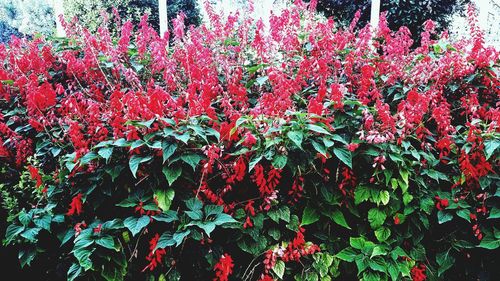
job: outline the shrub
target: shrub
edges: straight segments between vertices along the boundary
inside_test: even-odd
[[[15,29],[8,25],[4,22],[0,21],[0,43],[6,43],[10,40],[13,35],[19,37],[21,37],[21,34]]]
[[[55,24],[53,10],[51,6],[44,0],[5,0],[0,3],[0,20],[12,28],[25,35],[41,34],[46,35],[52,35],[55,29]]]
[[[482,35],[471,12],[472,38],[466,41],[430,40],[434,24],[427,21],[420,48],[410,49],[412,42],[406,29],[392,32],[383,20],[374,35],[367,27],[360,30],[336,28],[332,20],[321,19],[299,1],[271,19],[268,33],[262,24],[246,17],[223,20],[208,9],[212,26],[194,28],[185,34],[181,16],[174,26],[173,42],[160,38],[143,20],[136,34],[129,22],[120,27],[121,37],[114,43],[105,29],[97,36],[74,25],[67,28],[69,39],[47,42],[39,38],[13,40],[8,47],[0,46],[0,110],[0,160],[3,191],[8,193],[12,220],[6,232],[5,243],[17,245],[22,266],[28,265],[37,257],[43,259],[49,272],[67,271],[67,278],[118,280],[122,279],[187,280],[261,280],[284,279],[309,280],[352,279],[375,280],[474,279],[480,274],[494,272],[498,259],[493,250],[500,247],[498,159],[499,155],[498,52],[482,45]]]
[[[99,1],[77,0],[64,0],[65,17],[68,19],[78,18],[79,22],[92,32],[96,32],[99,27],[103,25],[103,18],[100,14],[104,11],[111,15],[114,7],[123,21],[130,20],[136,27],[145,13],[149,14],[148,23],[157,31],[159,31],[158,0],[139,1],[135,0],[111,0]],[[197,25],[201,22],[198,9],[195,0],[168,0],[168,5],[169,27],[173,27],[171,23],[174,18],[175,20],[176,15],[182,12],[186,15],[186,26]],[[117,32],[116,27],[112,25],[112,33]]]
[[[447,30],[453,18],[451,15],[456,14],[462,14],[470,0],[436,0],[420,1],[406,0],[402,1],[398,0],[391,0],[387,1],[380,1],[380,11],[386,13],[390,28],[396,30],[405,25],[410,30],[413,39],[419,38],[424,22],[430,19],[436,22],[437,30],[442,31]],[[371,1],[325,0],[318,0],[318,10],[322,12],[327,16],[331,16],[347,24],[351,21],[358,10],[361,14],[359,24],[364,25],[368,23],[370,19],[370,11]]]

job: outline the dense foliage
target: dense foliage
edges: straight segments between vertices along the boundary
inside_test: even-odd
[[[46,0],[2,0],[0,3],[0,21],[7,26],[4,30],[14,30],[25,35],[32,35],[36,33],[46,35],[52,35],[55,29],[55,24],[53,10],[51,6]]]
[[[22,35],[15,29],[4,22],[2,21],[0,21],[0,43],[5,43],[9,41],[13,35],[17,37],[22,37]]]
[[[159,31],[158,0],[109,0],[99,1],[77,0],[64,0],[65,15],[67,19],[72,19],[76,17],[82,25],[89,29],[91,32],[95,32],[103,23],[105,17],[102,17],[102,12],[104,11],[111,15],[114,9],[122,21],[130,20],[136,27],[145,13],[149,14],[148,22],[155,30]],[[197,25],[201,22],[196,0],[168,0],[167,4],[170,29],[173,27],[172,22],[181,11],[186,17],[185,26]],[[116,32],[116,26],[111,25],[112,33]]]
[[[407,28],[391,31],[383,19],[374,35],[369,29],[339,28],[298,2],[271,19],[268,32],[263,24],[241,15],[223,19],[208,9],[211,25],[185,31],[181,15],[174,26],[171,38],[160,38],[143,18],[136,33],[130,21],[119,27],[121,36],[115,41],[104,27],[95,35],[76,25],[67,25],[68,39],[48,42],[40,38],[15,40],[7,47],[0,44],[0,183],[4,207],[11,213],[4,243],[18,246],[21,266],[30,265],[34,259],[42,259],[51,278],[86,279],[211,280],[329,280],[333,278],[375,280],[475,279],[481,274],[495,275],[500,244],[498,159],[499,155],[499,52],[482,44],[482,34],[470,12],[471,38],[466,41],[432,40],[434,22],[426,22],[420,46],[414,49]]]
[[[466,0],[391,0],[387,1],[380,1],[381,4],[380,11],[387,13],[388,25],[392,30],[396,30],[405,25],[410,31],[413,39],[417,38],[422,31],[422,27],[425,21],[432,19],[436,24],[439,31],[447,29],[454,13],[461,13],[470,1]],[[359,24],[364,25],[369,22],[370,16],[371,0],[318,0],[318,10],[322,12],[327,16],[332,16],[336,19],[342,22],[350,23],[358,10],[360,13],[360,17]]]

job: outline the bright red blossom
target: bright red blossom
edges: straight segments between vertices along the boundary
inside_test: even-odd
[[[216,276],[213,281],[228,281],[228,277],[232,274],[234,265],[232,257],[228,254],[226,253],[221,256],[221,257],[218,262],[214,267],[214,271],[216,272]]]
[[[78,215],[80,215],[82,211],[82,198],[83,194],[82,193],[78,193],[72,200],[70,204],[70,207],[67,213],[66,214],[67,216],[71,216],[75,214]]]

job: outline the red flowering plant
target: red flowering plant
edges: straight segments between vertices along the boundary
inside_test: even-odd
[[[0,163],[2,194],[12,206],[4,243],[18,246],[22,267],[45,257],[54,262],[45,266],[52,279],[253,280],[326,280],[330,278],[374,280],[417,280],[449,278],[474,279],[483,271],[493,270],[499,259],[493,250],[500,248],[498,169],[500,123],[498,66],[500,52],[483,44],[483,37],[470,10],[471,38],[451,42],[446,33],[435,35],[432,22],[426,23],[420,46],[412,50],[411,35],[406,28],[391,32],[382,16],[379,27],[343,28],[315,13],[312,5],[297,2],[270,19],[269,26],[239,13],[223,18],[206,5],[211,24],[185,29],[182,15],[177,19],[172,33],[162,38],[148,25],[146,15],[135,32],[130,22],[122,25],[120,38],[113,40],[105,24],[93,35],[74,22],[66,24],[68,39],[13,39],[8,47],[0,44]]]

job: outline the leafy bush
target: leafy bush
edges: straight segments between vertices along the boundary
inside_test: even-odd
[[[143,1],[133,0],[111,0],[99,1],[77,0],[65,0],[64,5],[65,15],[66,19],[70,20],[76,17],[82,25],[89,29],[91,32],[95,32],[103,23],[104,18],[100,15],[104,11],[112,15],[114,7],[123,21],[130,20],[136,27],[145,13],[149,14],[148,22],[155,30],[159,31],[158,0],[152,0]],[[197,25],[201,22],[198,9],[195,0],[168,0],[168,8],[169,24],[172,28],[171,20],[175,19],[176,15],[182,12],[186,15],[186,26]],[[117,31],[115,25],[111,26],[113,32]]]
[[[0,43],[7,43],[11,38],[13,36],[21,37],[21,34],[15,29],[8,25],[4,22],[0,21]]]
[[[62,268],[69,279],[190,280],[273,280],[329,280],[333,278],[373,280],[475,279],[481,274],[494,274],[500,244],[498,159],[499,155],[499,52],[482,46],[482,36],[471,13],[472,39],[465,41],[431,40],[433,22],[427,22],[420,48],[410,49],[412,42],[406,29],[392,32],[383,20],[376,35],[366,28],[360,30],[336,28],[333,22],[317,16],[300,2],[271,18],[269,33],[262,24],[246,17],[223,20],[208,9],[212,24],[184,32],[181,16],[174,26],[173,43],[161,38],[143,21],[135,34],[131,22],[120,27],[121,37],[115,43],[105,29],[97,36],[77,26],[67,26],[68,40],[51,41],[16,39],[7,47],[0,45],[0,141],[0,159],[3,196],[17,199],[7,202],[13,220],[8,227],[4,242],[19,247],[21,266],[29,265],[38,256],[55,279]]]
[[[422,30],[423,23],[429,19],[435,21],[439,31],[443,31],[448,28],[452,19],[452,15],[456,13],[462,13],[467,4],[471,0],[429,0],[425,1],[403,0],[391,0],[387,1],[381,1],[380,11],[386,14],[391,29],[396,30],[403,25],[410,29],[413,39],[417,38]],[[370,21],[370,15],[371,1],[363,0],[352,1],[344,0],[318,0],[318,10],[322,12],[327,16],[332,16],[342,22],[347,23],[351,22],[357,11],[360,11],[360,24],[364,25]]]
[[[11,28],[16,30],[21,33],[27,35],[39,34],[48,35],[52,35],[55,29],[55,24],[53,10],[46,0],[3,0],[0,4],[0,20],[6,24]]]

